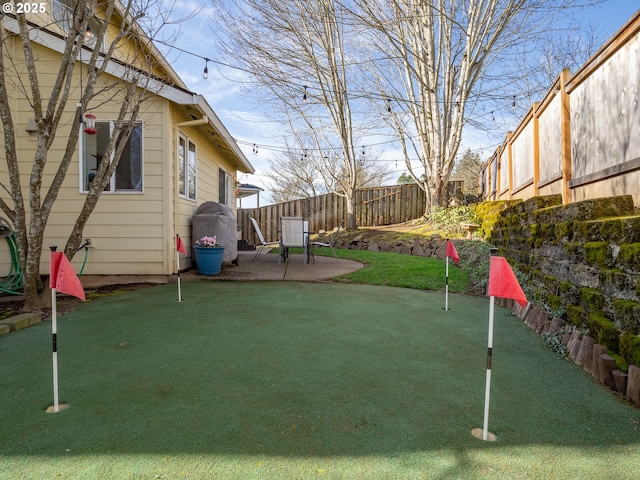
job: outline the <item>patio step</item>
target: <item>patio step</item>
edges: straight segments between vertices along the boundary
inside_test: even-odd
[[[20,330],[34,325],[42,321],[40,313],[25,313],[6,318],[0,321],[0,330],[3,326],[5,327],[9,327],[9,330],[12,331]]]

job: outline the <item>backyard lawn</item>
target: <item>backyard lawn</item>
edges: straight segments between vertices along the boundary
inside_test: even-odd
[[[490,430],[498,436],[497,442],[484,442],[470,435],[473,427],[482,427],[488,315],[488,299],[455,294],[450,296],[451,311],[443,311],[443,293],[378,286],[330,283],[261,282],[183,282],[183,303],[176,302],[176,285],[164,285],[93,300],[57,320],[61,399],[70,408],[55,414],[44,413],[52,401],[50,321],[0,337],[2,392],[0,399],[0,478],[15,479],[462,479],[635,479],[640,465],[640,411],[625,404],[575,365],[546,350],[540,337],[504,309],[496,309]]]

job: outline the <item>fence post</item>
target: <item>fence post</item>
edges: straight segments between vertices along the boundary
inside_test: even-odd
[[[572,201],[572,193],[568,183],[572,177],[571,139],[570,95],[566,92],[566,84],[570,76],[570,71],[568,68],[561,71],[560,78],[561,112],[561,145],[562,167],[562,192],[563,204],[566,205]]]
[[[539,189],[538,184],[540,181],[540,156],[539,123],[539,115],[538,109],[541,103],[537,102],[532,105],[533,136],[533,190],[536,197],[539,195]]]

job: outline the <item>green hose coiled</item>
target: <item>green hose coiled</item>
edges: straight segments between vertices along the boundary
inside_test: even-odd
[[[8,223],[5,219],[0,217],[0,235],[5,236],[9,249],[11,261],[10,270],[7,276],[0,279],[0,292],[17,295],[21,294],[21,292],[23,281],[22,271],[20,267],[20,258],[17,246],[17,240],[15,234],[11,229]]]
[[[0,292],[15,295],[22,295],[23,277],[20,261],[20,258],[17,246],[17,239],[9,224],[4,218],[0,217],[0,236],[5,236],[9,249],[11,261],[9,274],[5,277],[0,279]],[[88,248],[84,246],[85,252],[85,256],[78,276],[81,276],[87,262],[88,256]]]

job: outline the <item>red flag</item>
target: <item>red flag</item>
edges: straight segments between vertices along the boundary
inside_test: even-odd
[[[85,301],[85,294],[81,283],[66,256],[61,252],[51,252],[50,279],[50,288],[54,288],[59,292],[74,296]]]
[[[185,246],[179,235],[176,235],[176,251],[182,253],[186,256],[187,254]]]
[[[457,263],[459,263],[459,257],[455,248],[454,244],[450,241],[448,239],[446,246],[446,256],[451,258]]]
[[[490,259],[490,267],[489,278],[488,295],[503,298],[510,298],[516,300],[523,306],[527,305],[527,299],[516,277],[508,263],[504,257],[492,256]]]

